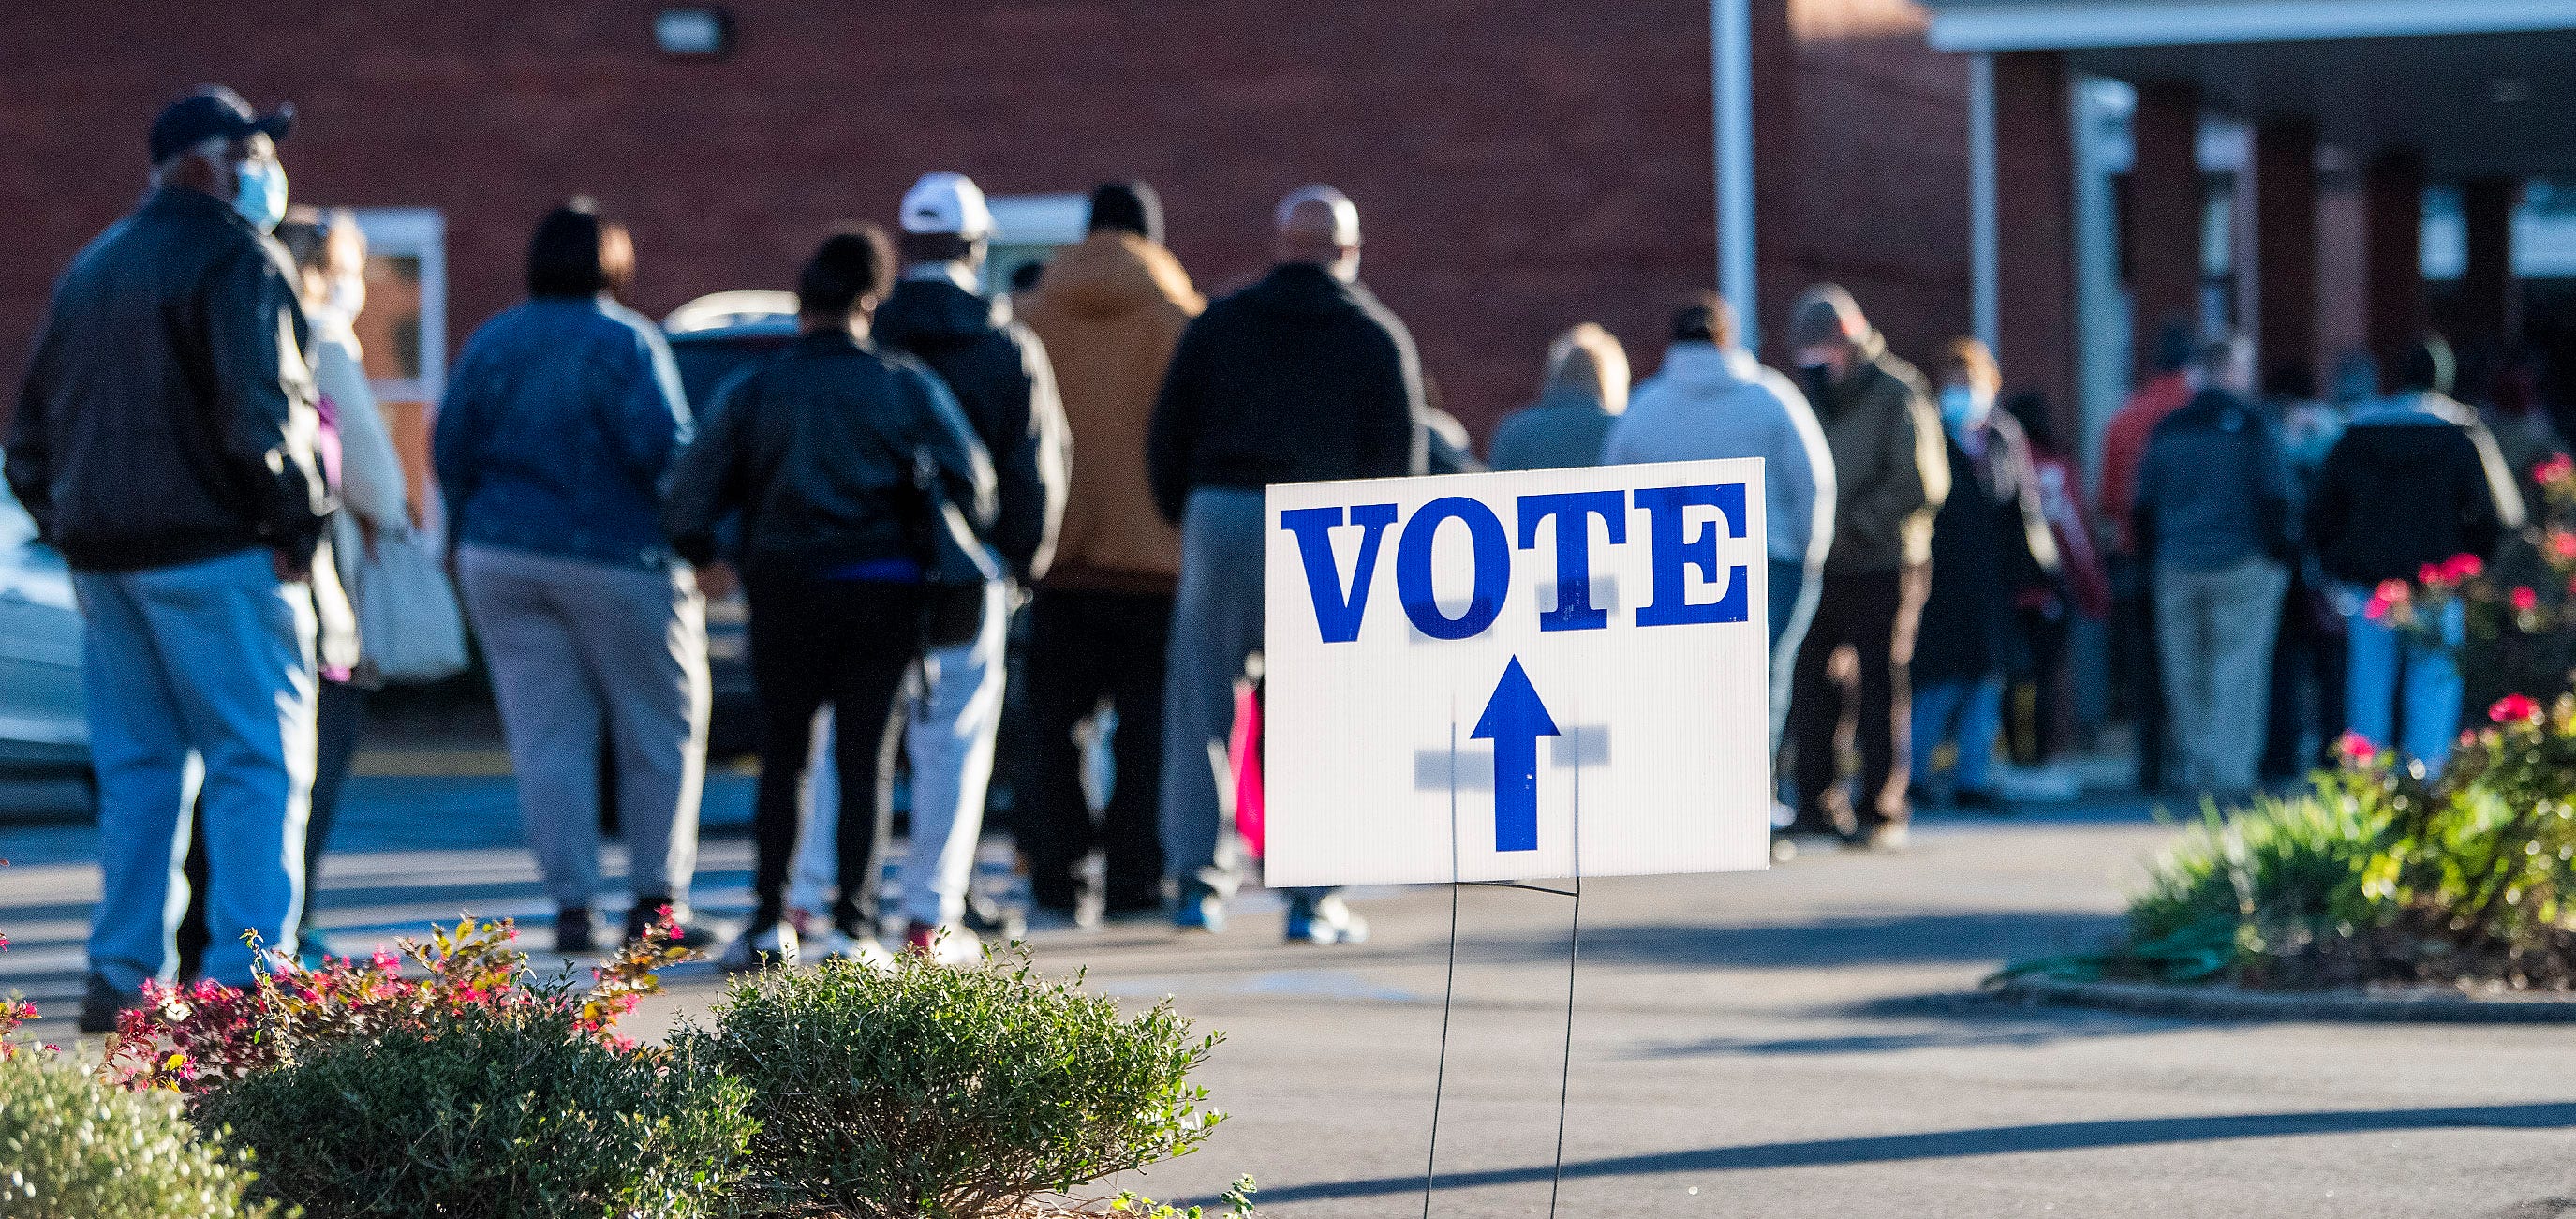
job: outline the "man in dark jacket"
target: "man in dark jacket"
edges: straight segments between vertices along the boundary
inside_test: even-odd
[[[1927,590],[1933,517],[1950,489],[1950,473],[1939,419],[1924,381],[1914,367],[1891,354],[1847,291],[1827,283],[1807,289],[1791,312],[1790,339],[1806,394],[1824,430],[1838,480],[1834,539],[1825,563],[1819,609],[1799,652],[1793,683],[1789,733],[1795,749],[1798,805],[1792,833],[1842,833],[1855,845],[1898,850],[1906,841],[1910,706],[1909,663]],[[1840,688],[1827,673],[1832,654],[1848,644],[1859,658],[1857,747],[1862,760],[1857,798],[1843,790],[1835,743],[1843,713]]]
[[[799,275],[800,339],[724,385],[699,435],[675,462],[662,516],[675,549],[696,565],[714,561],[716,522],[738,510],[742,529],[740,564],[750,605],[751,657],[762,714],[762,768],[755,808],[755,915],[725,964],[746,969],[764,958],[794,962],[800,954],[793,927],[782,921],[791,853],[797,845],[799,788],[809,761],[812,718],[825,705],[855,730],[835,734],[839,783],[852,792],[876,791],[880,734],[855,728],[885,723],[917,650],[929,530],[952,525],[938,505],[955,506],[961,528],[988,527],[993,512],[994,478],[983,448],[941,381],[909,357],[879,351],[864,336],[891,277],[893,254],[880,230],[868,226],[828,239]],[[885,960],[875,935],[875,804],[869,799],[842,800],[837,838],[839,895],[822,955]],[[919,480],[936,479],[936,498]]]
[[[1426,469],[1425,399],[1418,359],[1405,327],[1357,281],[1360,241],[1358,210],[1345,195],[1325,185],[1291,192],[1276,209],[1277,265],[1262,281],[1214,303],[1184,331],[1154,411],[1147,450],[1153,490],[1162,514],[1182,529],[1182,563],[1165,697],[1166,730],[1161,793],[1166,870],[1179,884],[1178,926],[1219,931],[1236,877],[1210,752],[1224,750],[1230,734],[1234,684],[1263,643],[1263,488],[1268,484],[1422,474]],[[1329,893],[1294,894],[1286,932],[1291,940],[1355,942],[1366,927]]]
[[[2270,656],[2293,548],[2287,467],[2268,417],[2245,400],[2251,388],[2251,348],[2240,338],[2210,344],[2190,376],[2190,400],[2155,426],[2141,462],[2131,531],[2138,553],[2153,564],[2156,631],[2170,723],[2178,750],[2178,783],[2186,790],[2234,798],[2253,789],[2264,735]]]
[[[2512,472],[2470,409],[2450,398],[2452,356],[2444,340],[2430,336],[2398,362],[2396,395],[2358,408],[2324,460],[2308,515],[2309,532],[2347,623],[2346,716],[2348,727],[2382,748],[2395,748],[2437,770],[2447,761],[2461,717],[2464,681],[2450,652],[2368,613],[2372,593],[2383,581],[2415,581],[2424,567],[2444,565],[2460,554],[2490,561],[2503,534],[2522,525],[2526,507]],[[2439,627],[2455,645],[2465,628],[2463,607],[2454,600]],[[2404,737],[2395,740],[2394,723],[2402,690]]]
[[[908,945],[958,961],[974,956],[973,936],[961,923],[1004,707],[1007,641],[1015,584],[1043,578],[1051,564],[1066,500],[1069,440],[1049,361],[1037,336],[1012,316],[1008,298],[983,299],[975,291],[994,223],[979,187],[960,174],[932,173],[922,176],[900,204],[902,276],[874,319],[876,341],[919,359],[946,383],[990,454],[997,479],[999,513],[987,537],[1008,567],[1009,578],[937,596],[922,685],[905,738],[912,776],[912,830],[904,900]],[[852,723],[849,728],[873,735],[876,725]]]
[[[1032,897],[1038,910],[1069,921],[1160,911],[1164,870],[1158,827],[1165,665],[1180,558],[1179,534],[1154,506],[1145,466],[1145,439],[1154,402],[1182,331],[1205,304],[1162,241],[1159,199],[1144,183],[1108,183],[1093,191],[1085,241],[1060,251],[1021,315],[1046,343],[1075,441],[1070,493],[1055,562],[1031,606],[1025,780],[1015,790],[1015,835],[1030,870]],[[1112,784],[1096,825],[1085,796],[1076,725],[1094,718],[1105,701],[1114,713]],[[1077,890],[1080,864],[1097,847],[1105,857],[1105,880],[1095,904]]]
[[[175,981],[174,845],[187,841],[191,757],[203,760],[201,811],[213,877],[206,973],[222,983],[249,985],[255,962],[242,933],[257,933],[262,949],[290,956],[304,897],[299,869],[314,761],[315,621],[306,579],[330,506],[312,449],[318,424],[293,271],[269,233],[284,213],[284,178],[272,142],[289,130],[291,110],[260,116],[228,89],[208,89],[165,108],[149,135],[153,187],[139,208],[82,251],[59,281],[7,442],[7,478],[42,533],[69,560],[84,617],[88,713],[99,791],[103,894],[94,916],[82,1029],[106,1032],[147,981]]]

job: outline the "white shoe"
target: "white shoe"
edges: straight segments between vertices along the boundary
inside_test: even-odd
[[[769,967],[794,967],[801,956],[798,936],[794,926],[782,921],[765,928],[756,928],[746,932],[730,944],[719,961],[720,969],[730,973],[746,972]]]
[[[826,932],[820,942],[820,959],[852,961],[871,969],[890,969],[895,963],[894,955],[873,937],[847,935],[836,927]]]

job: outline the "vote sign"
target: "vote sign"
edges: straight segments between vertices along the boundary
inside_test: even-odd
[[[1271,887],[1525,879],[1746,870],[1767,867],[1771,809],[1768,737],[1767,567],[1762,463],[1742,460],[1270,486],[1265,509],[1265,879]]]

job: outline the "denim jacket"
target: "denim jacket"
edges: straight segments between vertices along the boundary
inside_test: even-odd
[[[692,419],[668,346],[651,321],[606,299],[533,298],[497,316],[476,331],[453,370],[435,427],[434,461],[455,542],[654,570],[677,562],[658,520],[658,490],[674,453],[691,439]]]

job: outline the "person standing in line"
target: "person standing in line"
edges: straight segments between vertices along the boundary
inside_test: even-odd
[[[2158,331],[2150,378],[2139,384],[2107,426],[2103,437],[2096,507],[2108,535],[2107,566],[2113,601],[2111,627],[2116,685],[2136,734],[2136,788],[2147,793],[2163,789],[2170,754],[2154,607],[2151,564],[2136,546],[2132,533],[2138,468],[2155,427],[2190,400],[2189,370],[2194,355],[2190,329],[2174,320]]]
[[[928,592],[923,545],[942,504],[962,506],[967,528],[988,526],[994,513],[994,479],[985,451],[945,386],[918,361],[879,349],[868,339],[869,320],[891,284],[894,254],[881,229],[862,226],[827,239],[798,276],[800,336],[793,345],[725,382],[695,439],[675,459],[661,515],[676,550],[700,565],[713,562],[717,521],[739,512],[752,663],[762,718],[762,763],[755,804],[755,914],[721,961],[730,970],[798,961],[803,949],[785,914],[791,856],[798,848],[799,794],[811,755],[810,726],[823,706],[852,726],[886,724],[908,670],[920,659],[919,628]],[[820,955],[879,963],[893,960],[876,936],[876,802],[882,752],[878,732],[836,733],[839,780],[862,797],[840,801],[836,841],[838,893]]]
[[[327,544],[339,588],[355,593],[359,569],[379,537],[410,529],[415,521],[400,460],[364,370],[354,323],[364,307],[366,244],[352,213],[301,208],[293,210],[277,234],[298,268],[301,305],[312,329],[308,352],[317,386],[324,462],[338,501]],[[317,756],[303,866],[307,900],[299,941],[308,960],[329,953],[312,921],[320,863],[364,725],[369,681],[365,671],[367,640],[354,635],[356,650],[347,664],[324,663],[318,703]]]
[[[2514,475],[2469,408],[2447,397],[2452,375],[2450,349],[2439,337],[2427,336],[2396,364],[2396,394],[2355,411],[2324,460],[2308,519],[2325,574],[2333,579],[2349,642],[2344,711],[2349,729],[2381,748],[2394,748],[2437,772],[2446,764],[2460,723],[2465,686],[2451,650],[2401,632],[2368,610],[2374,590],[2385,580],[2414,581],[2426,566],[2441,566],[2460,554],[2491,561],[2502,538],[2525,522],[2527,509]],[[2455,599],[2437,625],[2449,646],[2457,647],[2465,633],[2465,608]]]
[[[1911,770],[1918,792],[1931,780],[1933,751],[1945,740],[1956,744],[1948,800],[1957,807],[1989,809],[2001,806],[1991,770],[2002,733],[2005,675],[2020,665],[2017,608],[2022,591],[2053,585],[2061,565],[2042,505],[2028,441],[2012,415],[1994,409],[2002,378],[1989,349],[1975,338],[1957,338],[1944,352],[1938,402],[1954,484],[1934,519],[1930,588],[1922,615],[1921,639],[1913,660]]]
[[[620,832],[630,850],[627,940],[638,938],[668,906],[687,948],[711,947],[722,935],[689,914],[710,698],[702,597],[695,570],[672,550],[658,520],[658,491],[673,453],[691,438],[692,417],[660,329],[619,302],[635,271],[628,232],[578,200],[547,213],[532,235],[527,262],[528,299],[477,328],[454,368],[434,426],[433,454],[465,607],[491,674],[528,835],[557,911],[555,948],[570,954],[596,948],[592,909],[601,889],[599,849],[602,739],[613,749]]]
[[[1175,924],[1185,930],[1220,931],[1238,878],[1212,759],[1222,759],[1232,728],[1235,683],[1263,642],[1264,488],[1269,484],[1423,474],[1427,463],[1423,377],[1408,331],[1358,280],[1361,241],[1358,208],[1339,190],[1315,184],[1289,193],[1275,209],[1276,265],[1262,280],[1214,303],[1184,331],[1157,400],[1148,432],[1148,471],[1157,508],[1182,531],[1182,559],[1167,677],[1161,801],[1167,874],[1178,884]],[[1367,925],[1332,892],[1309,890],[1292,893],[1285,932],[1290,942],[1351,943],[1364,938]]]
[[[2258,774],[2266,784],[2295,781],[2319,764],[2332,765],[2331,750],[2343,732],[2342,689],[2343,624],[2333,608],[2330,584],[2319,565],[2310,532],[2301,527],[2302,544],[2290,562],[2291,581],[2283,599],[2270,668],[2265,743]],[[2339,410],[2318,398],[2314,375],[2305,358],[2278,363],[2264,378],[2262,406],[2278,428],[2287,472],[2294,521],[2301,521],[2312,502],[2323,460],[2345,424]]]
[[[1017,590],[1045,577],[1053,558],[1067,497],[1068,429],[1045,347],[1032,330],[1014,318],[1007,296],[988,301],[975,293],[994,224],[981,190],[963,175],[938,171],[921,177],[901,201],[900,278],[877,311],[872,328],[878,344],[914,357],[943,379],[989,454],[997,478],[998,511],[986,539],[1006,566],[1002,577],[974,585],[934,586],[921,682],[904,734],[912,778],[911,848],[902,876],[906,947],[957,962],[980,956],[975,936],[962,922],[1004,708],[1007,646]],[[838,722],[833,730],[874,734],[875,725]]]
[[[1758,458],[1765,462],[1770,654],[1770,745],[1776,756],[1786,724],[1795,659],[1822,594],[1822,572],[1835,532],[1837,480],[1832,451],[1805,398],[1786,376],[1765,367],[1738,342],[1738,320],[1730,303],[1713,293],[1701,293],[1674,312],[1663,366],[1637,389],[1628,411],[1614,419],[1601,449],[1601,464],[1635,464],[1723,458]]]
[[[2071,461],[2055,438],[2053,412],[2046,398],[2034,390],[2014,394],[2004,406],[2028,439],[2042,509],[2061,563],[2058,580],[2022,590],[2017,602],[2027,666],[2016,675],[2007,695],[2008,735],[2015,764],[2028,770],[2044,767],[2067,748],[2076,731],[2066,663],[2072,624],[2077,616],[2101,622],[2110,615],[2109,584],[2076,496],[2080,484]],[[2048,776],[2061,792],[2067,790],[2065,776]]]
[[[1491,445],[1491,469],[1502,470],[1584,467],[1600,463],[1604,440],[1629,403],[1630,365],[1617,339],[1600,325],[1586,321],[1558,337],[1549,349],[1539,401],[1503,419]]]
[[[1164,865],[1158,825],[1166,653],[1181,556],[1179,534],[1155,509],[1143,456],[1154,401],[1183,329],[1206,305],[1164,243],[1160,200],[1145,182],[1104,183],[1092,193],[1085,241],[1061,251],[1021,314],[1049,352],[1074,444],[1069,495],[1054,564],[1032,602],[1027,670],[1032,738],[1017,830],[1038,913],[1066,921],[1129,917],[1162,910]],[[1096,824],[1085,797],[1076,727],[1105,705],[1114,713],[1112,787]],[[1105,885],[1088,899],[1078,888],[1079,865],[1096,849],[1106,857]]]
[[[66,557],[83,618],[87,711],[98,790],[102,897],[93,914],[80,1028],[112,1032],[120,1011],[141,1005],[143,984],[176,981],[175,929],[185,895],[173,891],[196,801],[210,861],[208,976],[228,985],[249,986],[257,967],[245,931],[266,951],[291,958],[305,898],[301,860],[313,776],[316,625],[310,571],[331,505],[313,446],[318,424],[292,265],[269,234],[284,216],[286,181],[273,143],[290,131],[291,108],[260,115],[230,89],[209,88],[166,106],[149,130],[151,187],[139,206],[84,249],[57,282],[5,444],[7,481],[44,539]]]
[[[2285,461],[2269,419],[2243,397],[2252,389],[2250,345],[2232,336],[2208,345],[2191,374],[2192,399],[2156,426],[2139,467],[2131,533],[2137,555],[2152,565],[2156,623],[2169,720],[2176,730],[2181,788],[2233,800],[2254,790],[2264,737],[2270,654],[2295,542]]]
[[[1934,515],[1949,492],[1951,477],[1938,412],[1918,371],[1890,353],[1848,292],[1827,283],[1807,289],[1793,307],[1789,332],[1807,398],[1816,411],[1833,455],[1837,491],[1835,536],[1825,563],[1820,606],[1795,663],[1789,734],[1795,744],[1798,806],[1791,833],[1843,833],[1854,846],[1900,850],[1907,840],[1910,691],[1907,672],[1927,589]],[[1836,742],[1843,715],[1841,686],[1829,674],[1831,656],[1847,645],[1858,657],[1857,745],[1862,765],[1857,799],[1842,788]]]

